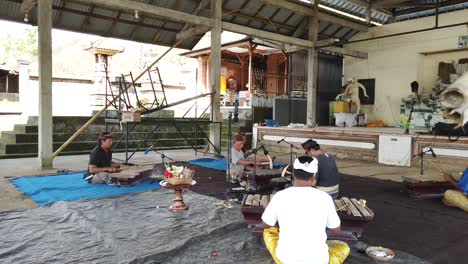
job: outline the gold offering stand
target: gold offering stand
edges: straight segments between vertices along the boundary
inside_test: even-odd
[[[186,181],[178,183],[179,182],[174,182],[170,183],[170,179],[160,181],[160,185],[166,188],[166,189],[170,189],[174,190],[175,194],[172,205],[169,208],[169,210],[174,211],[188,210],[189,207],[186,205],[183,199],[183,195],[182,194],[184,189],[190,189],[193,185],[197,184],[195,180]]]

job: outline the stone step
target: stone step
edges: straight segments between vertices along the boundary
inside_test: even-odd
[[[19,133],[12,131],[2,131],[1,134],[1,140],[6,143],[10,144],[31,143],[37,143],[38,139],[38,133]],[[129,133],[129,140],[135,140],[147,138],[151,139],[168,138],[182,138],[179,133],[180,132],[174,131],[167,132],[161,131],[157,131],[153,133],[145,132],[133,132]],[[75,141],[93,141],[98,139],[99,133],[84,133],[79,135]],[[71,133],[53,133],[53,142],[64,142],[68,140],[73,134]],[[203,132],[201,131],[195,132],[195,130],[182,130],[181,133],[186,137],[195,138],[196,134],[200,138],[204,138],[204,133],[208,133],[207,131]],[[114,132],[113,135],[115,142],[122,138],[124,141],[125,132]]]
[[[85,123],[89,121],[90,117],[84,116],[54,116],[53,119],[54,131],[61,132],[73,132],[81,128]],[[138,123],[138,126],[152,126],[155,124],[168,124],[172,123],[174,119],[170,118],[152,117],[143,117],[141,123]],[[199,125],[202,125],[204,121],[206,126],[208,119],[183,118],[184,122],[178,122],[178,125],[184,125],[184,123],[190,124],[195,122],[197,120],[199,121]],[[98,117],[92,124],[90,127],[95,126],[101,126],[101,127],[105,125],[105,117]],[[37,117],[29,117],[28,123],[25,125],[34,126],[38,126]],[[120,124],[116,123],[113,124],[107,123],[111,126],[115,126],[120,127]],[[181,120],[183,119],[177,119],[177,120]]]
[[[14,127],[14,131],[20,133],[38,133],[38,126],[34,125],[20,124],[15,124]]]
[[[136,125],[132,131],[139,132],[149,132],[154,129],[154,125],[158,125],[157,131],[168,131],[173,132],[177,130],[171,121],[159,121],[155,120],[153,124],[140,124]],[[109,124],[107,127],[103,124],[93,124],[86,129],[84,133],[96,133],[98,134],[104,131],[112,132],[120,132],[125,131],[125,124],[121,125],[119,124]],[[68,126],[63,123],[58,124],[53,124],[53,133],[75,133],[81,126],[77,128],[74,126]],[[21,124],[15,124],[14,127],[14,131],[20,133],[38,133],[38,126]],[[195,122],[191,123],[190,122],[178,123],[176,122],[175,124],[178,129],[183,130],[195,130]],[[206,130],[208,129],[208,123],[198,123],[199,129]],[[131,129],[133,125],[129,124],[129,129]]]
[[[29,153],[38,153],[38,143],[7,144],[0,141],[0,155],[12,154]],[[178,138],[173,138],[169,139],[165,138],[166,139],[151,139],[141,146],[142,150],[143,149],[150,145],[154,145],[164,147],[177,147],[183,145],[195,145],[195,138],[187,138],[187,140],[182,139]],[[96,146],[97,142],[95,141],[76,141],[72,143],[64,150],[68,152],[73,151],[82,151],[89,152]],[[129,148],[138,148],[136,147],[145,140],[129,140]],[[125,142],[123,141],[118,144],[114,144],[116,149],[125,149]],[[58,142],[53,144],[54,151],[60,147],[64,142]],[[198,138],[197,143],[199,145],[206,145],[205,139]]]

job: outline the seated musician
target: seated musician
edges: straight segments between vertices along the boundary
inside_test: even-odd
[[[329,263],[342,264],[351,250],[346,243],[339,241],[327,241],[326,227],[333,232],[339,233],[341,223],[336,211],[332,198],[324,192],[313,187],[317,181],[315,176],[318,164],[317,159],[304,156],[296,159],[293,166],[293,172],[294,182],[293,186],[276,193],[266,208],[262,216],[263,223],[265,227],[263,235],[266,246],[276,263],[305,263],[324,264]],[[279,228],[274,226],[278,224]]]
[[[452,183],[456,189],[454,190],[447,190],[444,194],[443,203],[448,206],[458,207],[468,213],[468,167],[463,173],[458,183],[452,175],[447,173],[443,173],[445,179]]]
[[[240,182],[242,186],[245,181],[240,180],[241,175],[244,170],[253,170],[256,163],[259,165],[260,161],[246,160],[242,151],[242,148],[244,144],[244,140],[242,136],[238,135],[234,135],[232,139],[231,158],[231,162],[230,166],[231,172],[231,182]]]
[[[261,164],[264,165],[268,162],[270,162],[270,159],[265,155],[258,152],[257,153],[257,149],[249,149],[246,147],[247,143],[247,137],[245,132],[240,132],[237,134],[243,138],[243,144],[242,151],[246,159],[253,154],[256,154],[255,160]]]
[[[243,143],[242,152],[244,153],[244,157],[246,158],[252,154],[252,153],[251,149],[248,149],[247,144],[247,136],[245,132],[238,132],[238,135],[242,137],[243,139]]]
[[[326,192],[335,199],[338,197],[339,192],[339,188],[340,174],[339,174],[335,159],[330,155],[324,151],[316,141],[310,139],[303,143],[302,146],[307,156],[315,158],[318,160],[318,164],[317,181],[316,187]]]
[[[98,184],[103,183],[110,183],[110,178],[109,173],[115,172],[117,168],[123,167],[123,165],[112,161],[112,152],[111,148],[113,143],[111,134],[107,132],[103,132],[98,139],[98,145],[94,148],[90,154],[90,158],[87,172],[83,177],[90,183]]]

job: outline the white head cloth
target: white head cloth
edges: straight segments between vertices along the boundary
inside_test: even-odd
[[[298,158],[294,161],[293,168],[295,169],[299,169],[313,174],[317,173],[318,169],[318,161],[316,158],[312,158],[314,159],[309,163],[310,162],[301,163]]]

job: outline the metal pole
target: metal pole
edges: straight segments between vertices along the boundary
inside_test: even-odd
[[[126,135],[125,148],[125,158],[127,164],[128,162],[128,140],[129,142],[128,136],[129,138],[128,122],[126,122],[126,133],[125,131]]]
[[[424,148],[421,152],[420,167],[420,175],[423,175],[424,171],[424,166],[423,162],[424,156]]]
[[[195,143],[196,148],[195,151],[195,156],[197,156],[198,150],[198,136],[197,119],[197,115],[198,101],[199,100],[195,99]],[[195,78],[196,82],[195,87],[195,93],[198,94],[198,69],[196,69],[195,76],[196,74]]]
[[[228,133],[227,160],[227,168],[226,172],[227,172],[226,178],[228,181],[229,190],[230,192],[232,191],[231,174],[231,165],[232,155],[231,150],[232,146],[231,145],[232,129],[231,125],[232,121],[232,114],[230,111],[228,118]]]

